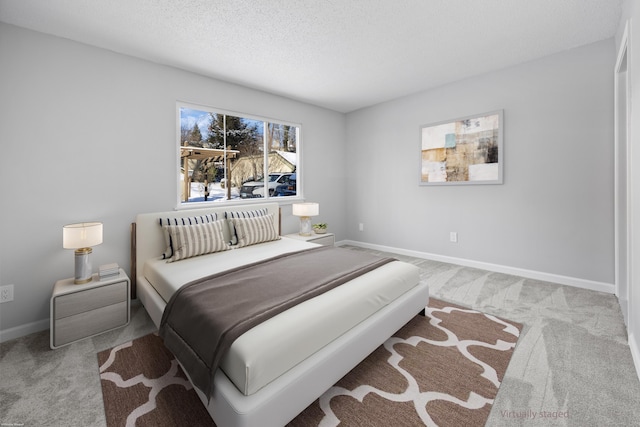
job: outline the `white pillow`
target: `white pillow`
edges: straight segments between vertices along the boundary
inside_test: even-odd
[[[173,253],[167,262],[171,262],[206,254],[223,251],[230,249],[229,245],[225,241],[222,229],[224,225],[224,220],[187,225],[169,225],[165,226],[170,236]]]
[[[268,215],[268,208],[262,208],[257,210],[247,211],[229,211],[225,212],[225,216],[229,221],[230,240],[228,244],[234,245],[238,244],[238,239],[237,234],[235,230],[233,222],[231,220],[235,218],[253,218]]]
[[[249,218],[232,218],[231,220],[235,229],[237,237],[237,247],[242,247],[269,241],[278,240],[280,237],[277,232],[274,223],[274,214],[268,214],[268,215]]]
[[[182,225],[199,224],[217,221],[217,213],[211,213],[205,215],[190,217],[166,218],[159,218],[159,225],[163,228],[165,239],[165,250],[162,255],[162,259],[170,259],[173,255],[173,249],[171,246],[171,241],[169,231],[165,226],[172,225]]]

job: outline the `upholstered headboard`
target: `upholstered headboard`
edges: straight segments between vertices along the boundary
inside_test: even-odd
[[[219,206],[205,208],[137,214],[136,221],[132,225],[132,240],[131,244],[132,256],[131,274],[132,286],[132,298],[136,297],[135,285],[138,275],[142,273],[142,267],[145,261],[149,259],[160,257],[165,249],[165,240],[163,231],[158,219],[186,218],[216,213],[220,219],[225,217],[225,212],[242,212],[253,211],[266,208],[269,214],[273,213],[275,230],[280,234],[280,211],[278,203],[260,203],[247,205]]]

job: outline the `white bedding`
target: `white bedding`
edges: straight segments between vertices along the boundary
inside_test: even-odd
[[[182,286],[194,280],[244,265],[266,259],[280,254],[298,251],[318,246],[317,244],[286,238],[282,239],[212,254],[190,258],[170,263],[160,258],[149,260],[144,264],[143,274],[164,300],[168,302],[172,294]]]
[[[400,262],[391,262],[346,284],[288,310],[253,328],[235,341],[221,363],[221,368],[244,395],[252,394],[355,326],[419,283],[419,268]],[[292,239],[283,238],[275,241],[169,263],[160,259],[153,259],[144,263],[143,274],[165,301],[181,286],[195,279],[281,254],[305,249],[317,245]]]

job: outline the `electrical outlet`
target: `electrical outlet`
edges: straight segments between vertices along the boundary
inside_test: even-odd
[[[359,223],[359,230],[361,233],[364,229],[364,225],[363,223]]]
[[[9,302],[9,301],[13,301],[14,297],[14,285],[13,284],[0,287],[0,303]]]
[[[450,242],[457,243],[458,239],[457,232],[450,232]]]

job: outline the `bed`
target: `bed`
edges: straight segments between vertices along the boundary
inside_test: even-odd
[[[200,387],[194,387],[216,424],[221,427],[284,426],[426,306],[429,296],[428,285],[420,281],[418,268],[410,264],[394,260],[350,280],[346,283],[297,305],[252,328],[235,340],[213,374],[211,392],[206,394]],[[277,202],[139,214],[136,218],[133,236],[134,265],[132,269],[136,279],[136,294],[155,324],[160,327],[167,303],[184,285],[202,277],[281,256],[315,250],[316,244],[280,236],[280,211]],[[232,243],[241,230],[235,230],[229,217],[241,218],[256,215],[266,218],[277,234],[277,238],[228,250],[167,262],[167,235],[159,220],[176,223],[203,217],[221,219],[223,239]],[[240,228],[242,223],[232,222]]]

